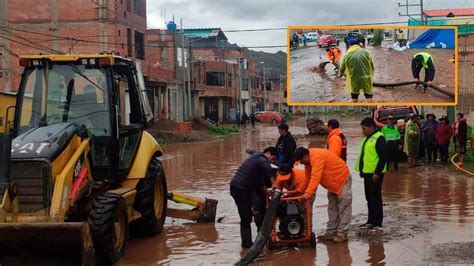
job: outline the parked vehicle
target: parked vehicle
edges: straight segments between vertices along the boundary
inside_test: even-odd
[[[316,32],[308,32],[310,33],[306,33],[304,34],[308,40],[318,40],[320,37],[318,33]]]
[[[327,47],[335,45],[339,46],[339,40],[335,39],[333,36],[329,35],[322,35],[319,40],[318,39],[317,44],[320,48],[323,47]]]
[[[392,116],[397,120],[397,124],[398,128],[403,128],[406,123],[404,120],[407,117],[412,113],[418,114],[418,110],[417,110],[416,106],[378,106],[373,113],[373,117],[377,126],[377,127],[381,128],[388,123],[388,116]]]
[[[356,30],[349,32],[347,37],[349,38],[347,39],[353,38],[357,40],[358,44],[359,44],[363,47],[365,47],[366,41],[364,35],[359,30]]]
[[[259,111],[254,113],[255,117],[256,117],[257,121],[265,123],[281,123],[286,121],[286,117],[282,114],[280,112],[274,111]]]

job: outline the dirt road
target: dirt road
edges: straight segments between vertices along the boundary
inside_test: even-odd
[[[320,103],[351,102],[350,95],[345,93],[345,79],[337,78],[334,66],[328,64],[324,72],[314,71],[320,62],[327,61],[324,48],[314,46],[290,51],[290,100],[294,103],[316,102]],[[375,64],[374,82],[385,83],[390,83],[414,80],[411,73],[411,59],[414,54],[423,51],[432,54],[435,62],[436,72],[433,84],[447,91],[454,93],[454,63],[448,62],[455,50],[450,49],[409,49],[403,52],[398,52],[388,48],[392,42],[386,42],[380,47],[367,46],[367,50],[371,53]],[[374,87],[374,102],[455,102],[452,98],[431,89],[424,93],[415,90],[413,85],[391,88],[382,88]],[[339,47],[345,54],[345,46],[342,42]],[[424,78],[424,70],[421,70],[421,77]],[[365,101],[362,94],[360,100]]]
[[[286,248],[266,251],[256,260],[255,265],[312,265],[317,264],[342,265],[374,263],[409,264],[423,264],[435,262],[456,263],[472,263],[474,239],[474,180],[449,172],[441,167],[408,169],[406,165],[402,165],[399,173],[390,172],[386,175],[383,186],[385,221],[384,219],[385,234],[378,236],[358,236],[354,231],[350,232],[350,241],[342,244],[318,243],[316,248]],[[229,193],[229,180],[246,156],[245,148],[256,148],[261,149],[276,142],[278,132],[275,127],[259,126],[256,130],[248,129],[241,134],[229,137],[223,141],[187,144],[173,144],[166,147],[163,160],[170,189],[201,197],[207,197],[219,200],[217,216],[224,217],[221,223],[211,224],[196,224],[182,220],[167,219],[164,233],[157,237],[145,239],[131,239],[128,244],[125,257],[118,265],[149,265],[154,264],[189,265],[231,265],[237,261],[243,252],[240,246],[239,221],[236,207]],[[366,221],[367,208],[363,188],[363,181],[353,169],[356,160],[361,133],[359,127],[359,118],[350,117],[342,121],[342,129],[348,140],[349,146],[349,156],[348,161],[353,177],[353,228]],[[317,234],[323,233],[327,220],[327,192],[320,187],[315,203],[313,225]],[[325,147],[325,137],[298,140],[298,145],[309,145],[313,147]],[[290,131],[294,134],[303,134],[308,133],[301,120],[297,120],[290,124]]]

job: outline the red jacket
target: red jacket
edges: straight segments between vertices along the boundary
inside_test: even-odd
[[[435,139],[437,144],[445,145],[450,143],[450,140],[453,134],[453,131],[451,126],[446,124],[447,125],[443,125],[441,124],[436,128]]]

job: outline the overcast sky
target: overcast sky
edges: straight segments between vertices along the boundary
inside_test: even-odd
[[[359,24],[383,22],[406,22],[409,18],[397,16],[399,12],[406,13],[406,8],[399,8],[397,2],[405,3],[406,0],[315,0],[311,1],[291,0],[281,0],[277,1],[265,0],[242,1],[234,0],[221,0],[217,1],[199,0],[190,1],[182,0],[147,0],[148,28],[164,28],[161,17],[162,10],[166,9],[166,21],[170,21],[175,15],[175,22],[179,25],[180,18],[183,18],[183,28],[196,28],[219,27],[225,31],[230,30],[272,28],[286,27],[290,25],[328,25]],[[272,31],[246,32],[225,33],[231,43],[236,43],[242,46],[286,45],[286,31],[282,30]],[[424,9],[453,8],[474,8],[474,0],[424,0]],[[270,48],[263,49],[255,48],[254,50],[273,52],[280,50],[286,51],[286,48]],[[410,7],[410,13],[419,13],[419,7]],[[411,4],[419,3],[419,0],[407,0]]]

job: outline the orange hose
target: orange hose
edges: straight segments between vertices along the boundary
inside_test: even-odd
[[[455,166],[456,169],[461,171],[471,176],[474,176],[474,173],[471,172],[465,169],[464,169],[454,162],[454,160],[458,155],[459,154],[454,154],[456,155],[453,155],[451,159],[451,163]]]

